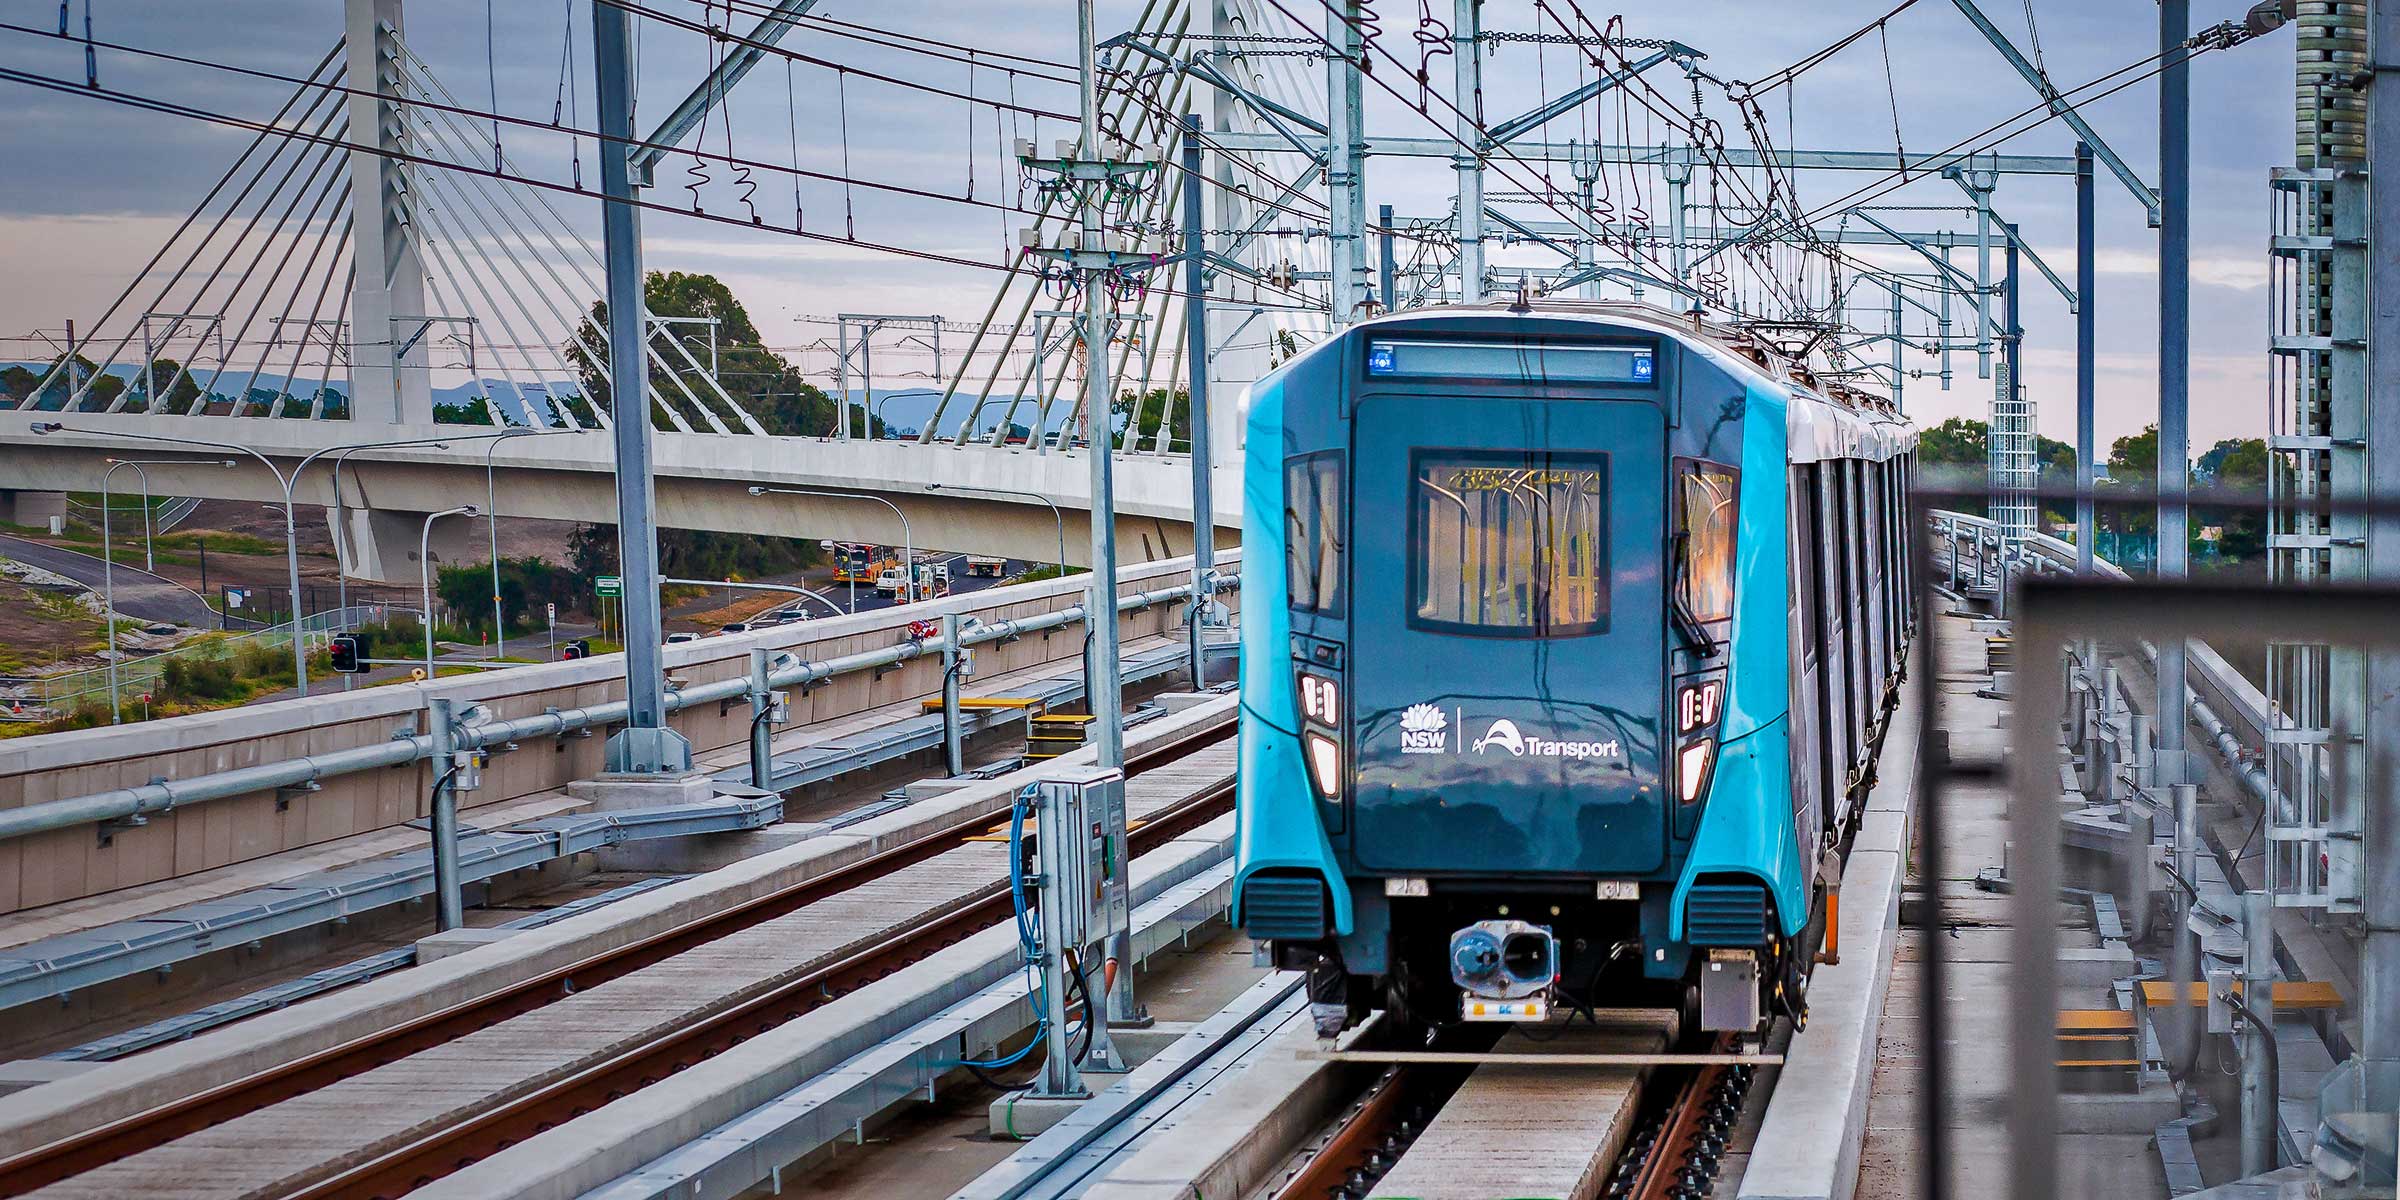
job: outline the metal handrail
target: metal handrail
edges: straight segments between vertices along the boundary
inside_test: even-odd
[[[427,734],[404,734],[385,742],[261,764],[179,780],[166,780],[0,810],[0,841],[91,823],[121,820],[274,789],[304,787],[336,776],[413,763],[433,755],[433,738]],[[625,722],[628,704],[620,700],[573,709],[552,709],[536,716],[458,725],[450,734],[452,750],[470,750],[522,740],[563,735]],[[929,638],[818,661],[783,660],[769,671],[768,686],[807,686],[844,674],[898,665],[919,657],[940,655],[946,648],[941,639]],[[972,647],[1084,622],[1087,606],[1076,604],[1050,613],[984,624],[960,632],[959,646]],[[664,706],[669,713],[698,705],[742,699],[750,694],[753,681],[745,674],[687,688],[667,688]],[[1119,613],[1189,598],[1192,586],[1186,584],[1119,595]],[[1220,591],[1239,588],[1239,575],[1220,575],[1215,582]]]
[[[2269,707],[2261,691],[2205,642],[2194,641],[2189,658],[2193,681],[2205,685],[2221,702],[2227,713],[2221,715],[2192,683],[2185,686],[2187,710],[2193,722],[2199,725],[2227,766],[2263,804],[2268,798],[2268,781],[2265,769],[2245,756],[2245,746],[2233,724],[2243,724],[2260,743],[2271,726]],[[2076,549],[2071,543],[2039,531],[2024,535],[2022,540],[2037,571],[2072,573],[2076,567]],[[1998,546],[1998,526],[1992,519],[1946,510],[1930,511],[1936,533],[1955,538],[1970,531],[1983,545]],[[2096,554],[2093,561],[2096,572],[2111,579],[2130,579],[2126,571]],[[2158,648],[2145,640],[2139,648],[2154,664]]]

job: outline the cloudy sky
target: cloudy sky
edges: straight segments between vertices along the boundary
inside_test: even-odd
[[[824,0],[818,14],[947,43],[972,63],[905,52],[821,27],[795,32],[783,44],[822,62],[767,62],[741,86],[707,144],[749,158],[985,202],[974,206],[762,171],[752,201],[766,225],[808,229],[988,263],[1000,260],[1020,218],[1000,209],[1024,195],[1007,147],[1016,136],[1061,137],[1060,120],[1007,113],[870,77],[872,73],[1061,114],[1074,111],[1074,93],[1053,68],[995,55],[1072,63],[1076,9],[1066,0]],[[134,275],[250,138],[247,132],[0,81],[0,332],[1,338],[93,319]],[[2194,445],[2264,432],[2266,175],[2290,158],[2291,32],[2194,62]],[[1936,151],[2030,105],[2032,94],[1946,0],[1924,0],[1767,101],[1778,144],[1889,151],[1896,93],[1900,140],[1913,152]],[[831,332],[806,318],[842,311],[927,312],[972,322],[989,302],[999,274],[752,229],[720,165],[700,202],[732,223],[644,213],[648,266],[719,273],[747,303],[772,345],[805,346]],[[407,0],[406,41],[461,102],[544,123],[591,124],[589,0]],[[284,75],[304,74],[340,34],[340,4],[242,0],[139,6],[95,0],[96,37]],[[1626,35],[1676,39],[1705,53],[1708,71],[1727,80],[1759,79],[1875,19],[1892,0],[1626,0]],[[2100,183],[2099,320],[2100,429],[2105,440],[2155,419],[2156,241],[2132,195],[2103,172]],[[2155,53],[2156,6],[2143,0],[2033,0],[1985,3],[1991,18],[2030,52],[2037,32],[2045,66],[2062,87],[2106,74]],[[101,52],[102,86],[258,120],[275,111],[289,84]],[[2072,322],[2060,297],[2035,279],[2025,288],[2028,380],[2047,434],[2072,434]],[[708,39],[668,21],[642,20],[639,99],[645,128],[707,70]],[[82,49],[51,36],[58,9],[48,0],[0,0],[0,66],[81,82]],[[2006,178],[1995,201],[2062,274],[2073,274],[2072,187],[2065,178]],[[1574,59],[1517,41],[1493,52],[1484,111],[1495,118],[1574,86]],[[2087,115],[2144,178],[2156,182],[2155,86],[2140,83],[2087,106]],[[1442,163],[1371,159],[1367,200],[1424,216],[1448,210],[1450,173]],[[1991,390],[1963,353],[1950,391],[1928,378],[1909,384],[1907,406],[1923,420],[1983,411]],[[502,143],[523,172],[566,183],[574,139],[546,130],[505,128]],[[1426,119],[1370,86],[1369,135],[1430,135]],[[1527,32],[1553,28],[1529,0],[1489,0],[1486,28]],[[1377,0],[1388,46],[1412,61],[1417,4]],[[1962,193],[1935,178],[1874,201],[1956,207]],[[1823,204],[1870,180],[1830,172],[1800,178],[1802,200]],[[2011,153],[2071,154],[2071,134],[2050,124],[2010,142]],[[652,197],[689,204],[689,157],[664,164]],[[1103,37],[1132,27],[1141,5],[1103,0],[1097,22]],[[1552,124],[1560,141],[1621,118],[1613,107]],[[569,195],[551,200],[579,229],[595,229],[598,203]],[[1964,230],[1965,217],[1934,211],[1886,213],[1893,222]],[[2239,0],[2199,0],[2196,26],[2240,16]],[[654,0],[659,14],[703,22],[705,4]],[[1554,263],[1541,251],[1496,251],[1500,265]],[[1313,19],[1324,11],[1314,0],[1263,0]],[[1313,59],[1277,64],[1302,82],[1322,75]],[[22,340],[0,344],[0,359],[40,356]],[[589,140],[577,152],[588,184],[597,184]],[[1688,105],[1682,80],[1662,73],[1659,86]],[[1731,120],[1720,94],[1709,112]]]

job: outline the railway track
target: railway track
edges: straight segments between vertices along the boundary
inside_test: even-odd
[[[1538,1193],[1598,1197],[1602,1200],[1697,1200],[1710,1194],[1756,1069],[1748,1063],[1707,1060],[1733,1057],[1731,1038],[1720,1038],[1706,1055],[1658,1054],[1653,1065],[1569,1075],[1576,1067],[1530,1067],[1517,1062],[1476,1067],[1455,1063],[1401,1063],[1385,1069],[1322,1137],[1295,1172],[1268,1194],[1272,1200],[1363,1200],[1388,1195],[1435,1196],[1470,1194],[1476,1183],[1462,1182],[1457,1193],[1422,1186],[1425,1176],[1462,1177],[1443,1157],[1456,1149],[1437,1127],[1455,1101],[1474,1107],[1471,1154],[1494,1163],[1517,1157],[1547,1157],[1560,1187]],[[1579,1130],[1583,1138],[1572,1145],[1536,1145],[1536,1139],[1561,1131],[1542,1114],[1583,1105],[1587,1097],[1575,1093],[1577,1082],[1592,1084],[1589,1100],[1602,1110],[1602,1119]],[[1396,1190],[1385,1188],[1386,1177],[1405,1164],[1418,1167],[1417,1177]],[[1510,1112],[1535,1117],[1529,1126],[1512,1130]],[[1434,1157],[1431,1171],[1409,1161],[1413,1152]],[[1511,1134],[1531,1134],[1526,1146],[1510,1144]],[[1637,1039],[1648,1034],[1637,1025],[1628,1027]],[[1471,1081],[1480,1087],[1464,1098]]]
[[[218,1193],[194,1181],[197,1162],[234,1162],[270,1179],[263,1187],[224,1182],[222,1194],[297,1197],[395,1197],[496,1151],[675,1073],[1008,917],[1005,846],[984,840],[991,819],[978,816],[837,870],[414,1020],[0,1161],[0,1196],[101,1196],[138,1188],[193,1195]],[[1227,812],[1233,788],[1229,752],[1223,769],[1162,802],[1136,801],[1130,841],[1138,854]],[[1128,758],[1127,775],[1134,781],[1231,740],[1231,718],[1150,742]],[[706,1001],[650,1026],[608,1029],[649,1000],[664,1007],[702,994]],[[274,1167],[243,1145],[274,1128],[298,1166]],[[529,1043],[568,1061],[549,1071],[511,1062]],[[345,1142],[361,1144],[313,1171],[303,1161],[313,1150],[339,1150]],[[329,1127],[316,1127],[293,1104],[314,1099]],[[385,1110],[402,1097],[431,1114]],[[593,1043],[589,1053],[571,1053],[578,1037]]]

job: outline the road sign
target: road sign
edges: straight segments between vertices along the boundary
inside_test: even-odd
[[[623,581],[621,576],[604,575],[596,577],[596,595],[601,598],[620,598],[623,593]]]
[[[227,608],[238,608],[243,607],[248,597],[248,589],[237,587],[227,587],[225,591],[225,600]]]

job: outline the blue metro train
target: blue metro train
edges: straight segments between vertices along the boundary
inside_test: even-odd
[[[1686,1012],[1686,1029],[1755,1030],[1776,1010],[1796,1015],[1832,912],[1827,889],[1855,826],[1912,633],[1913,564],[1901,529],[1916,435],[1885,401],[1824,382],[1747,332],[1638,305],[1547,302],[1412,311],[1356,324],[1284,365],[1246,396],[1245,576],[1235,921],[1285,968],[1306,969],[1319,1032],[1330,1036],[1379,1007],[1427,1029],[1473,1020],[1532,1021],[1603,1005],[1666,1004]]]

